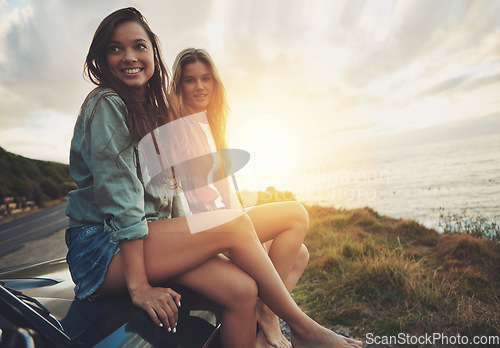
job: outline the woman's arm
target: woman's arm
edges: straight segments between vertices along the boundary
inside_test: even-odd
[[[145,218],[144,203],[144,192],[142,184],[137,174],[134,149],[130,142],[130,136],[126,122],[127,113],[124,103],[116,94],[104,91],[94,104],[89,106],[85,111],[94,113],[90,125],[86,126],[87,142],[90,155],[89,166],[92,170],[95,202],[104,220],[105,231],[109,233],[113,239],[120,244],[120,257],[122,261],[121,271],[125,278],[133,303],[146,311],[157,325],[163,324],[168,329],[174,329],[177,322],[177,307],[181,296],[170,289],[151,287],[148,281],[145,264],[143,245],[143,240],[148,234],[148,225]]]
[[[121,249],[125,276],[127,282],[127,286],[131,294],[145,285],[149,285],[145,269],[144,259],[143,242],[142,238],[130,241],[126,240],[120,242],[120,251]]]
[[[149,284],[145,269],[144,256],[143,239],[138,239],[130,241],[126,240],[120,242],[120,246],[124,271],[128,289],[134,304],[146,311],[156,325],[166,327],[168,331],[176,330],[178,318],[178,307],[180,307],[180,302],[181,296],[169,288],[153,287]]]

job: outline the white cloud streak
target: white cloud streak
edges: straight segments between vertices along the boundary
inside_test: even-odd
[[[167,63],[171,65],[177,52],[189,46],[206,48],[213,56],[224,79],[236,121],[260,113],[275,114],[301,130],[310,139],[319,134],[337,134],[336,141],[354,142],[357,129],[364,137],[368,131],[381,132],[385,129],[401,130],[430,127],[496,112],[500,107],[493,91],[500,80],[500,20],[500,2],[492,0],[467,1],[463,0],[414,0],[360,1],[356,0],[314,1],[274,1],[258,0],[241,2],[220,0],[204,1],[105,1],[25,1],[16,6],[3,0],[0,4],[0,145],[28,156],[40,157],[35,150],[28,150],[10,140],[21,124],[29,134],[45,134],[54,128],[54,114],[64,134],[71,128],[82,100],[91,86],[82,79],[83,62],[95,28],[106,15],[120,7],[135,6],[143,12],[161,41]],[[59,154],[49,158],[65,161],[68,144],[63,145]],[[435,107],[439,108],[440,117],[427,114]],[[35,118],[45,119],[46,123],[31,126]],[[32,137],[32,143],[36,144],[41,135]],[[464,103],[463,113],[457,103]],[[67,141],[71,134],[60,137]]]

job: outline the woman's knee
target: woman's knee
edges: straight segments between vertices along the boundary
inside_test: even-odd
[[[233,221],[233,242],[237,244],[248,245],[249,241],[254,241],[258,242],[258,237],[253,226],[253,224],[250,218],[247,214],[243,212],[242,214]]]
[[[298,207],[297,207],[300,223],[306,228],[304,229],[308,229],[309,225],[309,215],[303,204],[302,204],[299,202],[297,202]]]
[[[299,202],[295,201],[291,201],[288,208],[291,215],[291,222],[293,223],[293,227],[298,231],[306,235],[309,227],[309,216],[307,211],[303,205]]]
[[[227,307],[231,308],[253,308],[256,306],[258,297],[258,287],[256,281],[246,273],[242,271],[235,280],[231,282],[231,287],[228,292],[229,292]]]

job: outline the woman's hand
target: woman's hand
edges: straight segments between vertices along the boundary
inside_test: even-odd
[[[143,239],[136,240],[124,240],[120,242],[120,252],[128,288],[132,299],[133,304],[145,310],[151,318],[155,324],[161,327],[165,327],[166,330],[175,332],[178,319],[178,309],[180,305],[181,296],[170,288],[154,287],[149,285],[146,273],[146,269],[144,261],[144,252]]]
[[[137,306],[145,310],[157,326],[164,327],[169,332],[171,331],[176,332],[176,328],[178,319],[178,309],[180,306],[181,295],[169,288],[153,287],[148,284],[143,284],[130,291],[132,302]]]

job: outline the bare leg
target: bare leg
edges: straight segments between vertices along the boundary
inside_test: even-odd
[[[284,283],[290,294],[295,287],[306,268],[308,264],[309,258],[309,253],[306,246],[302,244],[300,249],[295,263],[290,273],[286,279],[285,279]]]
[[[260,248],[260,243],[255,246],[250,238],[241,250],[239,246],[229,249],[231,258],[235,263],[251,275],[256,281],[259,287],[259,296],[276,314],[287,322],[291,330],[292,338],[292,345],[296,348],[301,348],[312,347],[316,348],[339,347],[357,347],[361,345],[361,342],[350,340],[322,327],[302,312],[295,302],[294,302],[269,259],[263,256],[265,253],[264,249]],[[251,264],[246,263],[251,259],[250,254],[258,257],[254,259]]]
[[[247,213],[251,220],[260,241],[263,243],[273,240],[269,250],[269,256],[281,278],[284,280],[288,277],[292,268],[296,261],[299,250],[307,233],[309,224],[308,214],[304,207],[300,203],[293,201],[267,204],[250,208]]]
[[[228,251],[233,262],[247,273],[257,282],[260,297],[273,311],[287,322],[292,332],[292,343],[298,348],[313,346],[318,348],[340,346],[349,346],[347,342],[334,333],[320,326],[302,312],[294,302],[262,247],[248,216],[244,214],[238,218],[223,225],[194,234],[189,234],[186,218],[178,218],[153,222],[149,224],[150,233],[144,241],[146,271],[151,282],[156,282],[179,277],[184,274],[192,271],[221,252]],[[101,288],[101,292],[122,291],[126,288],[123,271],[119,257],[115,257],[110,266],[104,282]],[[196,217],[202,220],[211,217],[207,214],[200,214]],[[230,332],[231,338],[236,338],[239,332]],[[244,342],[241,346],[245,347],[254,342],[248,343]]]
[[[279,202],[253,207],[247,210],[261,242],[266,242],[270,258],[289,292],[294,288],[306,267],[309,259],[309,254],[306,247],[302,244],[309,226],[308,214],[304,207],[299,202]],[[258,306],[258,320],[260,329],[257,338],[257,347],[269,347],[287,348],[291,345],[282,334],[277,316],[260,300]],[[342,344],[346,342],[359,346],[361,342],[338,336]]]
[[[195,269],[184,274],[172,280],[186,286],[200,293],[223,306],[222,317],[222,324],[220,333],[221,337],[221,342],[223,347],[253,347],[253,342],[256,332],[256,302],[258,293],[258,289],[254,280],[248,275],[226,258],[216,256]]]
[[[251,208],[247,212],[252,221],[261,242],[266,242],[270,258],[289,292],[291,292],[307,265],[308,259],[307,249],[302,243],[308,229],[308,213],[299,202],[281,202],[262,205]],[[261,348],[269,347],[282,348],[290,348],[291,344],[282,334],[278,318],[266,305],[259,301],[257,315],[259,326],[256,347]]]
[[[254,343],[256,331],[256,303],[258,296],[258,289],[254,280],[244,271],[226,258],[217,255],[220,248],[214,242],[207,239],[207,232],[200,234],[189,234],[187,222],[173,218],[167,232],[162,230],[165,224],[149,223],[149,236],[144,241],[145,254],[148,277],[151,284],[157,284],[167,280],[184,285],[200,293],[219,304],[223,307],[222,315],[221,338],[224,347],[254,347]],[[109,267],[107,276],[99,292],[119,292],[127,289],[120,252],[113,259]],[[231,228],[221,229],[220,235],[228,232]],[[234,220],[232,225],[237,224]]]

